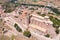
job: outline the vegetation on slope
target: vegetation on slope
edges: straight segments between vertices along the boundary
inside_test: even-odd
[[[11,1],[3,3],[5,8],[5,12],[10,12],[14,10],[16,6],[21,5],[32,6],[44,7],[46,7],[50,9],[55,13],[60,15],[60,13],[58,9],[56,8],[43,5],[34,4],[30,4],[20,3],[16,2],[18,3],[13,2],[17,0],[11,0]],[[36,0],[34,0],[34,1],[35,1]]]
[[[58,19],[51,16],[50,15],[50,19],[53,23],[54,24],[60,26],[60,20],[58,20]]]
[[[44,7],[46,7],[50,9],[55,13],[60,15],[60,13],[58,9],[56,8],[47,6],[35,4],[19,4],[21,5],[32,6]]]
[[[51,16],[50,15],[50,19],[53,23],[53,27],[57,29],[54,31],[58,34],[59,34],[59,30],[60,24],[60,20],[58,20],[58,19]]]

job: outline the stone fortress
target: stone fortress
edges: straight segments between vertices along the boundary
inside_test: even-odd
[[[52,27],[53,22],[50,21],[48,16],[43,17],[38,15],[38,14],[35,13],[32,13],[30,11],[24,9],[24,11],[22,12],[22,14],[19,14],[20,11],[20,7],[16,10],[10,13],[3,13],[3,10],[0,11],[1,13],[0,14],[2,15],[2,18],[5,23],[5,25],[7,25],[11,27],[6,27],[7,30],[16,31],[16,29],[13,27],[16,22],[18,25],[21,26],[22,30],[24,31],[25,29],[29,29],[30,31],[33,31],[35,33],[43,36],[47,34],[50,34],[50,36],[51,38],[54,38],[57,34],[55,33],[55,31],[54,31],[55,29]],[[16,15],[18,18],[15,18]],[[46,40],[50,40],[48,38]],[[0,28],[0,29],[3,29],[3,28]],[[24,28],[26,28],[24,29]],[[50,28],[52,28],[50,29]],[[15,34],[13,33],[13,34]],[[11,25],[11,26],[10,26]],[[11,26],[12,26],[12,27]],[[23,28],[22,28],[23,27]],[[8,28],[8,29],[7,28]],[[54,39],[53,39],[54,40]]]

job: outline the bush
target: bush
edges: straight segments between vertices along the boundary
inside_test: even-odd
[[[59,29],[56,29],[56,31],[55,31],[58,35],[59,33]]]
[[[41,12],[37,12],[38,15],[41,15]]]
[[[45,14],[41,14],[41,12],[37,12],[37,14],[43,17],[47,15]]]
[[[55,28],[59,28],[59,26],[55,24],[53,24],[54,29]]]
[[[50,37],[50,35],[48,34],[46,34],[45,37]]]
[[[15,22],[14,26],[18,32],[22,32],[22,30]]]
[[[51,16],[49,17],[51,21],[52,21],[54,25],[52,26],[56,26],[59,27],[60,25],[60,20]]]
[[[23,35],[27,37],[31,37],[31,35],[30,31],[24,31]]]
[[[43,17],[47,15],[44,14],[39,15]]]
[[[29,8],[29,10],[36,10],[33,8]]]

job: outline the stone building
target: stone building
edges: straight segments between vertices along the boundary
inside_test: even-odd
[[[35,13],[31,14],[26,11],[24,11],[20,17],[22,23],[26,26],[26,28],[29,28],[31,30],[33,29],[33,31],[35,31],[37,33],[42,35],[50,34],[52,38],[53,36],[56,36],[55,30],[52,25],[54,23],[50,21],[48,16],[43,17],[36,14],[34,14]],[[52,31],[54,32],[52,33]],[[31,28],[31,29],[30,28]],[[51,30],[50,30],[51,29]]]
[[[31,27],[35,29],[39,30],[39,32],[42,32],[42,35],[50,34],[52,36],[50,37],[56,36],[55,30],[52,25],[54,23],[50,21],[48,16],[43,17],[35,14],[31,14],[30,22],[29,27]],[[52,32],[53,30],[53,34]],[[51,29],[51,30],[50,31],[50,29]]]

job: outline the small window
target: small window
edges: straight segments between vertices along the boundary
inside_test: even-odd
[[[4,28],[1,30],[4,31]]]
[[[18,18],[18,16],[15,16],[15,18]]]

